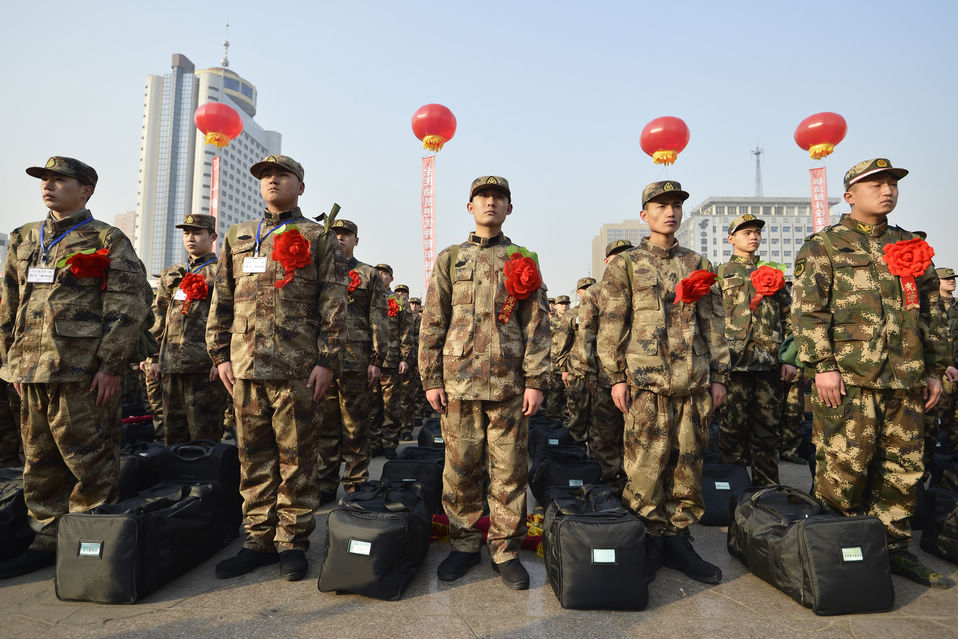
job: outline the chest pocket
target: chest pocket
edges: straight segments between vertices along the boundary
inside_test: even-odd
[[[472,304],[474,297],[474,269],[465,267],[460,267],[455,269],[455,281],[452,282],[452,305]]]
[[[659,306],[659,301],[656,289],[657,281],[657,276],[653,273],[633,273],[632,305],[634,311],[658,310]]]
[[[731,276],[721,279],[721,288],[726,311],[725,324],[725,335],[728,340],[746,340],[749,326],[752,316],[746,305],[750,300],[746,299],[747,290],[745,278],[740,276]],[[728,312],[737,306],[734,313]]]

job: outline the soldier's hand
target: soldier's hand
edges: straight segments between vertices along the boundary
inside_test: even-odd
[[[923,396],[926,401],[925,404],[925,410],[929,410],[937,404],[941,396],[942,390],[941,381],[933,377],[928,377],[926,380],[926,387],[923,391]]]
[[[221,363],[217,366],[218,374],[220,379],[232,398],[233,395],[233,389],[235,382],[232,366],[230,361]]]
[[[210,372],[209,375],[209,381],[212,382],[218,379],[219,375],[217,366],[211,366]]]
[[[953,366],[949,366],[945,372],[945,376],[947,380],[953,383],[958,383],[958,368]]]
[[[842,402],[842,396],[846,395],[845,387],[840,372],[836,371],[827,371],[829,372],[816,373],[814,383],[820,401],[830,408],[838,408]]]
[[[710,385],[710,394],[712,402],[712,411],[716,410],[725,400],[727,393],[727,389],[725,385],[719,382],[712,382]]]
[[[624,414],[628,413],[631,401],[629,388],[627,382],[620,382],[613,385],[611,391],[611,396],[616,407]]]
[[[566,371],[561,372],[561,378],[562,382],[565,387],[568,387],[570,382],[569,381],[570,374]]]
[[[409,369],[407,362],[403,361],[399,362],[399,366],[398,370],[400,375],[403,375],[407,373]]]
[[[158,366],[156,363],[150,363],[147,372],[148,375],[151,380],[155,381],[159,379],[159,375]],[[216,378],[211,378],[210,382],[211,381]]]
[[[96,405],[103,405],[110,401],[118,391],[122,381],[122,376],[116,375],[110,375],[100,371],[94,375],[89,391],[92,392],[96,391],[97,394]]]
[[[307,388],[313,388],[313,402],[318,402],[328,389],[331,383],[333,377],[333,373],[332,369],[323,366],[315,365],[311,372],[307,382]]]
[[[434,388],[425,391],[427,400],[432,408],[438,413],[445,414],[448,403],[447,396],[442,388]]]
[[[13,386],[18,396],[22,397],[22,384],[19,382],[15,382],[14,381]]]
[[[527,388],[524,392],[523,401],[523,415],[528,417],[537,413],[543,402],[543,392],[538,389]]]
[[[797,367],[793,366],[789,364],[782,364],[781,371],[781,380],[785,382],[792,382],[795,378],[798,371]]]
[[[369,365],[367,371],[368,389],[372,389],[379,380],[381,376],[381,368],[377,366]]]

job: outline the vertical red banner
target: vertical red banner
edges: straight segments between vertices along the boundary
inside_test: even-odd
[[[813,230],[816,232],[824,228],[830,224],[830,219],[828,203],[826,170],[824,167],[810,169],[811,203]]]
[[[210,195],[209,214],[214,217],[214,232],[218,232],[219,181],[220,173],[220,156],[218,155],[212,159],[211,168]],[[224,241],[225,235],[220,235],[220,241]]]
[[[428,289],[429,280],[436,260],[435,209],[436,178],[435,171],[435,155],[422,158],[422,178],[421,187],[423,246],[423,253],[425,269],[425,280],[424,291]]]

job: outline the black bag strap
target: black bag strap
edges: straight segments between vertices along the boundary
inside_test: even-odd
[[[573,515],[590,513],[621,514],[628,512],[628,510],[615,495],[613,489],[608,486],[597,486],[586,484],[578,489],[570,499],[555,500],[556,505],[560,513],[567,515]]]
[[[217,443],[210,440],[196,440],[190,442],[175,444],[169,447],[171,452],[177,457],[184,461],[195,461],[211,457],[214,449]]]
[[[787,495],[788,500],[797,503],[803,502],[820,510],[822,508],[820,503],[811,496],[805,493],[786,486],[772,486],[759,490],[752,494],[749,500],[753,507],[764,511],[778,519],[781,525],[787,527],[791,522],[774,509],[759,501],[762,496],[774,493],[782,493]]]
[[[421,500],[419,496],[407,490],[403,490],[391,485],[387,480],[375,484],[371,482],[362,489],[350,494],[348,499],[342,505],[346,507],[362,510],[366,510],[362,503],[381,500],[386,509],[390,512],[403,512],[412,510],[417,502]],[[403,486],[412,484],[422,486],[417,482],[403,482]]]

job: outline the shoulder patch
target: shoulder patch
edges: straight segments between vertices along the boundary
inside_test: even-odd
[[[806,258],[801,258],[796,260],[794,267],[794,277],[797,278],[801,276],[804,272],[806,263]]]

